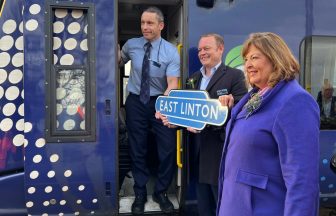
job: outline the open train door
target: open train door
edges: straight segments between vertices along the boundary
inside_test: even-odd
[[[179,51],[181,59],[181,64],[180,87],[183,88],[183,84],[186,78],[187,70],[187,55],[185,51],[188,45],[187,40],[187,10],[189,3],[185,0],[118,0],[116,25],[118,25],[118,34],[116,36],[121,47],[128,39],[142,36],[141,29],[141,15],[144,10],[151,6],[157,6],[163,13],[165,26],[161,34],[163,38],[176,46]],[[134,200],[134,196],[133,185],[134,181],[131,170],[131,163],[128,151],[127,136],[125,136],[124,109],[126,99],[128,95],[127,84],[130,72],[130,61],[125,66],[120,68],[119,85],[120,83],[119,96],[120,99],[118,104],[120,120],[119,123],[119,167],[119,213],[127,215],[131,214],[131,206]],[[173,214],[181,214],[184,205],[188,187],[187,174],[188,167],[184,141],[183,140],[182,130],[177,130],[176,174],[167,192],[169,198],[172,202],[174,206],[174,210]],[[152,196],[155,180],[155,171],[147,183],[147,202],[145,205],[145,214],[152,215],[158,215],[162,214],[159,205],[152,200]],[[148,147],[147,158],[149,170],[155,170],[159,163],[157,158],[155,136],[150,131]],[[159,54],[155,54],[155,61],[160,62],[160,58]],[[185,215],[193,215],[191,214],[182,214]]]
[[[25,2],[23,13],[24,53],[24,92],[25,134],[25,193],[26,205],[29,215],[113,215],[118,212],[117,191],[116,111],[117,97],[115,42],[114,9],[115,5],[113,0],[53,1],[36,0]]]

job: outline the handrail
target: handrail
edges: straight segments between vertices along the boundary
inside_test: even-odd
[[[184,167],[183,166],[182,159],[182,155],[183,149],[181,145],[182,135],[182,134],[181,130],[177,130],[176,137],[177,135],[177,141],[176,152],[177,156],[176,158],[177,162],[177,166],[180,168]],[[181,43],[177,45],[178,53],[181,54],[183,46]],[[178,84],[179,89],[183,88],[182,87],[182,83],[181,79],[179,79]]]

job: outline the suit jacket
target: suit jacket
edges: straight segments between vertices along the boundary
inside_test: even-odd
[[[196,171],[200,183],[205,183],[214,185],[218,185],[218,177],[221,154],[225,137],[225,126],[212,126],[208,125],[198,134],[191,134],[191,146],[195,146],[194,153],[196,156],[192,164],[196,165]],[[235,102],[239,101],[247,92],[246,84],[244,75],[242,71],[221,64],[213,75],[206,89],[210,97],[217,100],[220,95],[231,94],[234,96]],[[199,70],[190,77],[196,81],[194,85],[195,89],[199,89],[201,84],[202,76],[201,72]]]
[[[267,91],[263,97],[259,108],[246,118],[247,112],[243,107],[247,102],[251,94],[255,93],[258,89],[253,89],[250,94],[245,95],[238,104],[233,108],[230,121],[227,126],[227,137],[225,142],[220,171],[218,205],[217,214],[221,216],[230,216],[234,215],[245,216],[255,215],[260,216],[315,216],[318,212],[319,188],[319,109],[315,99],[299,85],[296,80],[279,82],[275,87]]]
[[[323,106],[322,97],[322,95],[321,90],[318,94],[317,101],[318,104],[320,109],[320,115],[322,116],[326,116]],[[335,117],[336,115],[336,107],[335,105],[336,101],[336,97],[332,96],[331,101],[330,113],[329,117]]]

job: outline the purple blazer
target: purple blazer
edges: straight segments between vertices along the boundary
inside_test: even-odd
[[[220,168],[218,206],[217,215],[224,216],[271,216],[312,216],[318,215],[319,186],[319,108],[314,98],[301,87],[296,80],[279,82],[275,87],[267,91],[263,97],[260,107],[246,119],[246,109],[242,109],[250,97],[258,89],[254,89],[243,97],[233,109],[231,115],[231,119],[226,128],[226,135]]]

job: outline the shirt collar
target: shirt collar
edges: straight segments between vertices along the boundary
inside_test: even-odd
[[[154,48],[155,48],[159,46],[160,42],[162,39],[160,36],[159,38],[158,38],[155,40],[151,42],[149,43],[151,43],[153,49]],[[149,42],[148,40],[146,40],[143,36],[143,48],[147,42]]]
[[[212,68],[211,67],[210,73],[210,77],[208,78],[212,77],[215,72],[222,63],[222,61],[219,62],[219,63]],[[202,74],[203,77],[207,77],[205,75],[205,69],[203,65],[200,70]]]

